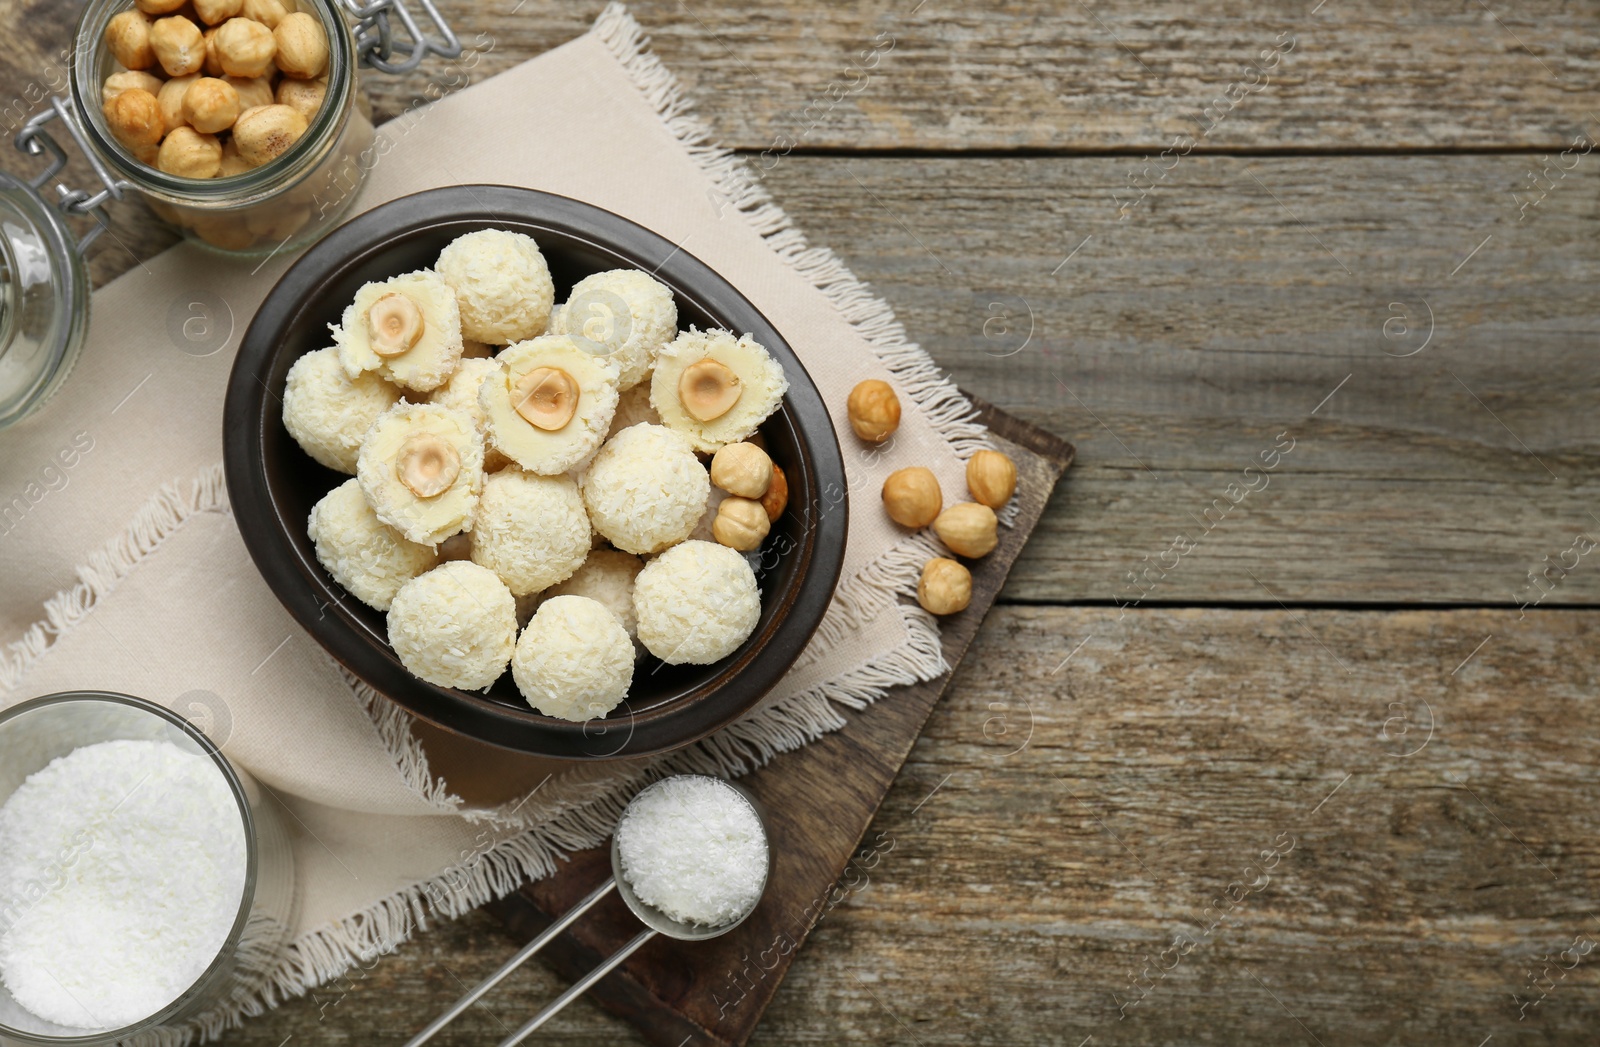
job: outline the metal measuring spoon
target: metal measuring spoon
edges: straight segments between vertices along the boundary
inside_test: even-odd
[[[624,875],[615,833],[610,844],[613,876],[568,911],[491,976],[472,989],[405,1046],[419,1047],[545,946],[550,941],[613,890],[617,890],[632,913],[648,927],[498,1045],[512,1047],[522,1041],[658,934],[682,941],[701,941],[721,936],[742,924],[757,907],[770,876],[772,859],[769,833],[763,808],[743,787],[719,778],[711,779],[739,794],[752,809],[762,830],[767,858],[767,870],[761,888],[747,910],[722,925],[707,926],[675,920],[639,898]],[[660,780],[637,793],[622,816],[645,794],[676,778],[712,778],[706,775],[683,775]]]

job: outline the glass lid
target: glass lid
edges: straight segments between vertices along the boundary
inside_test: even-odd
[[[87,326],[89,282],[85,266],[62,216],[45,203],[34,188],[0,170],[0,430],[15,423],[46,400],[67,376],[80,350]]]

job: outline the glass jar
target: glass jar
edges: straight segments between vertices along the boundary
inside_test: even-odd
[[[90,288],[80,254],[106,227],[99,209],[110,202],[141,197],[158,217],[201,246],[230,255],[267,256],[298,250],[334,228],[357,194],[370,167],[374,133],[369,104],[358,82],[361,65],[394,75],[414,69],[428,55],[459,57],[461,46],[431,0],[279,0],[287,8],[316,17],[329,43],[324,100],[302,135],[286,151],[262,165],[227,177],[200,179],[176,176],[142,162],[112,134],[101,101],[105,78],[120,69],[106,43],[106,27],[115,16],[134,7],[132,0],[90,0],[79,22],[69,70],[70,96],[54,98],[17,133],[16,148],[49,161],[45,171],[25,182],[0,174],[0,429],[10,426],[43,403],[68,375],[86,332]],[[66,167],[67,155],[56,133],[63,128],[86,158],[101,184],[93,191],[56,183],[54,207],[42,195]],[[79,240],[62,218],[91,217],[100,222]],[[406,2],[420,6],[438,31],[431,37],[411,14]]]

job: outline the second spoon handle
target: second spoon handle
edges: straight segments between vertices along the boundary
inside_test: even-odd
[[[498,1047],[514,1047],[603,977],[659,933],[654,930],[644,930],[593,971],[572,985],[569,989],[501,1043]]]
[[[615,889],[616,882],[613,876],[576,905],[516,954],[499,969],[459,999],[446,1011],[404,1046],[419,1047],[427,1041],[545,946],[579,917]]]

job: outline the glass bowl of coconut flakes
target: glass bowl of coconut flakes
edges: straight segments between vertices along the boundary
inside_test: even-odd
[[[0,1042],[91,1047],[158,1031],[201,1031],[212,1014],[254,995],[287,947],[296,898],[288,834],[256,782],[232,766],[207,736],[181,716],[139,698],[105,692],[72,692],[34,699],[0,713]]]

